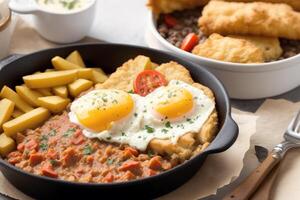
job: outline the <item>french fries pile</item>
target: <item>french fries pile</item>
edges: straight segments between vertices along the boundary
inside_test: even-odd
[[[78,51],[74,51],[65,59],[58,56],[54,57],[51,61],[54,69],[48,69],[44,72],[37,72],[31,75],[24,76],[23,80],[25,84],[16,86],[14,90],[6,86],[3,87],[0,93],[0,131],[4,131],[0,136],[0,155],[4,157],[9,153],[15,149],[15,139],[18,132],[36,128],[48,119],[53,114],[57,114],[65,110],[69,103],[71,98],[75,98],[81,93],[91,88],[95,84],[104,82],[107,78],[104,72],[99,68],[87,68],[81,56]]]

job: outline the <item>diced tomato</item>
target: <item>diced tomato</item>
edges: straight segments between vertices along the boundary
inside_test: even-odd
[[[25,144],[22,142],[23,143],[19,143],[17,147],[17,150],[21,151],[22,152],[23,152],[25,148]]]
[[[159,156],[154,156],[154,157],[150,159],[149,164],[149,168],[154,170],[158,170],[162,168],[161,157]]]
[[[177,25],[177,20],[172,16],[167,14],[165,15],[164,16],[164,21],[166,25],[170,28],[171,28]]]
[[[167,82],[163,74],[155,70],[145,70],[140,73],[137,76],[134,82],[134,92],[142,96],[146,96],[157,88],[161,86],[163,86],[167,85]]]
[[[41,171],[43,175],[53,178],[57,178],[58,176],[58,175],[54,170],[51,164],[49,163],[47,163],[43,165]]]
[[[64,167],[66,167],[74,165],[79,160],[79,156],[77,152],[74,148],[70,147],[68,148],[63,152],[62,163]]]
[[[158,173],[156,171],[152,169],[148,169],[147,171],[147,175],[150,176],[156,175]]]
[[[51,149],[48,150],[46,154],[46,157],[50,159],[57,159],[58,158],[58,154],[56,150],[55,152],[55,150],[51,148]]]
[[[124,180],[131,180],[136,178],[136,175],[134,174],[130,171],[126,171],[126,172],[122,177],[121,179]]]
[[[15,164],[21,162],[22,158],[22,154],[20,152],[14,151],[16,152],[10,152],[12,153],[8,154],[7,159],[8,157],[8,162],[11,164]]]
[[[103,179],[103,181],[108,183],[113,182],[114,178],[114,176],[110,173],[108,173]]]
[[[195,33],[191,33],[187,35],[182,42],[181,47],[182,50],[190,52],[199,42],[199,38]]]
[[[32,150],[38,150],[38,142],[36,140],[32,139],[29,140],[29,141],[25,143],[25,149]]]
[[[94,160],[94,156],[92,155],[90,155],[86,157],[86,162],[91,165],[92,163],[93,165]]]
[[[128,151],[131,155],[136,156],[138,156],[139,152],[135,149],[131,147],[126,147],[124,151]]]
[[[73,137],[71,142],[73,143],[71,144],[78,145],[82,144],[85,140],[83,136],[81,135],[80,135],[76,137]]]
[[[119,171],[126,171],[130,170],[128,171],[140,169],[141,165],[140,166],[140,162],[136,161],[126,161],[128,162],[124,162],[119,168],[118,167]]]
[[[29,158],[29,162],[31,166],[34,166],[42,162],[44,158],[44,156],[40,153],[35,153],[31,154]]]

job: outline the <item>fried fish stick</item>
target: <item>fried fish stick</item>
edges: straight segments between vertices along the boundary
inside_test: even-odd
[[[222,35],[228,35],[232,34],[237,35],[251,35],[271,37],[280,37],[290,39],[300,39],[300,13],[296,12],[289,5],[283,4],[277,4],[257,2],[253,3],[242,3],[218,1],[212,1],[206,5],[199,20],[199,24],[201,31],[208,35],[214,33],[218,33]]]
[[[230,35],[229,37],[238,39],[242,39],[246,40],[250,42],[263,51],[263,55],[264,61],[268,61],[277,60],[281,55],[283,51],[280,45],[280,42],[278,38],[267,37],[255,36],[244,36]]]
[[[194,8],[198,6],[202,6],[207,4],[210,1],[208,0],[148,0],[148,6],[153,12],[157,14],[162,13],[170,13],[174,11],[179,11],[181,10]]]
[[[261,2],[277,3],[284,3],[290,5],[294,10],[299,11],[300,11],[300,1],[298,0],[259,0]],[[225,1],[241,2],[256,2],[257,0],[227,0]]]
[[[264,58],[263,51],[252,43],[244,39],[241,39],[229,37],[224,37],[218,34],[212,34],[205,42],[198,45],[193,49],[192,53],[201,56],[213,59],[230,62],[239,63],[260,63],[264,62]]]

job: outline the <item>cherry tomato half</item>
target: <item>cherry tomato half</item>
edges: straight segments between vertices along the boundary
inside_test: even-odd
[[[134,92],[142,96],[145,96],[153,91],[158,87],[167,85],[167,82],[164,76],[165,75],[163,75],[157,71],[153,70],[145,70],[140,73],[137,76],[134,82]]]
[[[181,47],[182,50],[190,52],[199,42],[199,37],[194,33],[189,33],[184,39],[182,42]]]

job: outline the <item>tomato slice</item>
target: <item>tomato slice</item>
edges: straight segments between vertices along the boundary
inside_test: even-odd
[[[165,78],[162,74],[155,70],[145,70],[140,73],[137,76],[134,82],[134,92],[142,96],[145,96],[153,91],[158,87],[167,85],[167,82]]]
[[[181,47],[182,50],[190,52],[199,42],[199,37],[194,33],[189,33],[184,39],[182,42]]]
[[[168,15],[164,15],[164,21],[166,25],[170,28],[171,28],[177,25],[177,20],[173,17],[172,16],[167,14]]]

